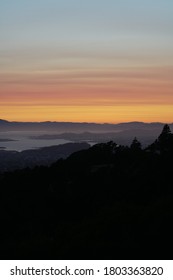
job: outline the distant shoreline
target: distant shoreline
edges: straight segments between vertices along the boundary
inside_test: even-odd
[[[2,139],[1,137],[0,142],[6,142],[17,141],[19,140],[11,139]]]

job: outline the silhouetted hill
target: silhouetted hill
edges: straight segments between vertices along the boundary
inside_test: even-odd
[[[30,132],[31,134],[30,138],[40,140],[60,139],[64,139],[72,141],[85,141],[89,140],[95,142],[107,142],[112,140],[121,145],[129,145],[135,135],[141,142],[143,147],[145,147],[152,143],[156,138],[163,126],[163,123],[156,123],[132,122],[115,124],[111,124],[103,123],[105,124],[89,123],[58,122],[10,122],[2,120],[0,122],[0,128],[1,138],[4,138],[3,132],[12,132],[16,131],[21,133]],[[170,128],[173,129],[173,124],[170,124]],[[9,138],[14,138],[14,136],[9,135]],[[15,136],[17,140],[17,133]],[[34,134],[37,133],[37,135]]]
[[[86,132],[84,131],[93,132],[112,132],[124,130],[137,129],[160,129],[160,131],[163,126],[163,123],[154,123],[132,122],[126,123],[112,124],[106,123],[102,124],[94,123],[86,123],[64,122],[48,122],[50,121],[44,122],[11,122],[4,120],[0,120],[0,131],[19,131],[23,130],[28,131],[26,130],[35,131],[33,130],[40,131],[57,131],[58,133],[69,132]],[[170,124],[171,129],[173,128],[173,124]]]
[[[57,160],[61,158],[65,158],[70,155],[70,154],[80,150],[89,149],[90,145],[86,143],[66,143],[68,144],[64,144],[55,146],[47,147],[36,149],[25,150],[21,152],[13,151],[0,150],[0,172],[11,171],[16,169],[20,169],[28,167],[32,167],[42,165],[49,165]]]
[[[142,149],[139,141],[135,137],[130,147],[118,145],[112,141],[95,145],[88,149],[79,151],[72,154],[66,159],[60,159],[49,167],[37,167],[33,169],[25,169],[0,175],[0,208],[1,214],[0,219],[1,227],[0,236],[1,248],[0,252],[1,258],[14,259],[117,259],[168,259],[173,249],[173,231],[172,227],[173,211],[173,184],[171,179],[173,155],[173,136],[168,125],[165,125],[161,133],[149,148]]]
[[[29,130],[32,131],[54,131],[65,132],[70,131],[68,132],[74,131],[76,132],[89,130],[90,131],[110,131],[115,128],[115,125],[109,124],[105,124],[87,123],[83,123],[63,122],[14,122],[9,122],[4,120],[0,120],[0,131],[20,131],[25,130],[25,131]]]
[[[145,147],[153,142],[161,130],[157,128],[147,129],[142,129],[136,128],[137,129],[132,128],[134,129],[128,129],[118,132],[95,133],[91,132],[75,133],[68,133],[52,134],[48,134],[35,136],[29,137],[32,139],[42,140],[59,139],[63,139],[73,141],[83,141],[104,142],[113,141],[121,145],[130,145],[134,137],[134,135],[140,140],[143,146],[144,147]]]

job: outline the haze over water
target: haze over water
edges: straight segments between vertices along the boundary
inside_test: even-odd
[[[46,132],[41,132],[39,131],[38,133],[34,131],[35,132],[27,131],[15,131],[11,132],[0,132],[0,139],[8,139],[17,140],[15,141],[0,141],[0,147],[4,147],[6,151],[7,150],[10,150],[21,151],[25,150],[38,148],[57,145],[68,143],[72,141],[61,139],[52,139],[48,140],[38,139],[33,139],[29,138],[32,136],[36,136],[44,134],[49,134]]]

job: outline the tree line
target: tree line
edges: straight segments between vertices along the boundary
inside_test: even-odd
[[[48,167],[44,166],[38,166],[32,169],[28,168],[5,173],[0,175],[0,202],[1,216],[0,220],[1,226],[1,249],[0,254],[2,259],[153,259],[160,259],[169,258],[167,248],[172,251],[173,247],[172,235],[173,203],[173,184],[171,179],[173,155],[173,136],[168,125],[165,125],[161,133],[155,141],[144,150],[136,137],[129,147],[118,145],[112,141],[95,145],[89,149],[76,152],[66,159],[60,159]]]

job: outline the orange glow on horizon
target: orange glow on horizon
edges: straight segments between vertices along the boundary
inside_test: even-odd
[[[25,72],[21,73],[6,73],[1,76],[0,113],[0,118],[3,119],[21,121],[54,121],[93,122],[102,123],[106,122],[113,123],[134,121],[155,122],[173,122],[173,96],[172,92],[173,86],[172,75],[173,67],[125,67],[118,69],[119,68],[99,70],[101,69],[54,71],[29,73]]]
[[[173,17],[173,2],[169,0],[163,1],[145,1],[141,5],[140,1],[134,1],[136,5],[132,5],[130,1],[85,1],[81,6],[78,0],[70,1],[43,1],[10,1],[2,1],[0,12],[1,21],[0,68],[0,118],[12,121],[60,121],[110,123],[137,121],[152,122],[173,122],[173,39],[172,35]]]
[[[1,119],[5,119],[11,121],[49,121],[72,122],[85,122],[108,123],[114,123],[135,121],[152,122],[162,122],[169,123],[173,122],[173,105],[120,105],[116,106],[4,106],[0,108],[1,114]]]

